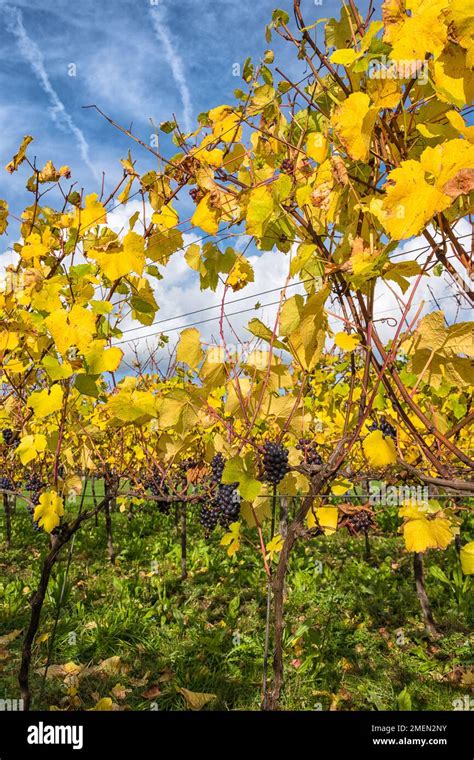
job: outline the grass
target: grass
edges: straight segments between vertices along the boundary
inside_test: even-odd
[[[67,548],[54,572],[34,649],[32,668],[33,709],[91,709],[102,697],[111,697],[123,710],[181,710],[189,708],[179,688],[217,695],[204,709],[235,710],[259,710],[260,699],[266,587],[265,576],[256,550],[245,542],[234,559],[228,558],[217,534],[206,543],[194,515],[189,518],[188,579],[180,581],[180,557],[174,517],[146,512],[131,518],[116,511],[113,515],[117,566],[108,564],[103,516],[86,524],[76,536],[69,574],[66,580]],[[431,642],[424,632],[413,582],[411,561],[394,529],[392,538],[375,534],[371,539],[372,559],[364,560],[364,542],[343,530],[332,536],[298,542],[291,564],[286,605],[287,627],[285,643],[286,678],[281,707],[286,710],[342,709],[347,710],[388,710],[400,707],[402,692],[409,695],[413,710],[452,710],[454,701],[468,694],[474,668],[472,625],[474,604],[468,589],[454,593],[448,583],[430,573],[430,565],[440,565],[450,580],[458,562],[454,546],[445,552],[431,552],[427,558],[427,588],[443,637]],[[2,552],[0,566],[0,636],[27,626],[29,610],[28,599],[37,582],[48,539],[43,533],[33,533],[27,512],[19,504],[14,515],[12,549]],[[21,645],[21,635],[0,649],[0,698],[18,697],[17,675]],[[65,591],[50,663],[89,666],[87,677],[56,675],[47,679],[41,699],[41,669],[46,662],[62,587]],[[110,657],[120,658],[98,667]]]

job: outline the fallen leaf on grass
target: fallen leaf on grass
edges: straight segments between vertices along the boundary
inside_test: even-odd
[[[98,670],[106,673],[109,675],[117,675],[121,673],[125,673],[129,668],[121,662],[120,656],[112,656],[112,657],[102,660],[97,667]]]
[[[0,637],[0,649],[2,649],[10,644],[16,638],[21,635],[22,631],[21,629],[17,629],[13,631]]]
[[[461,676],[461,685],[471,691],[474,691],[474,668],[470,668]]]
[[[54,678],[66,678],[74,676],[78,676],[85,670],[85,666],[76,664],[73,662],[69,662],[64,664],[53,664],[48,667],[46,674],[47,679]],[[46,668],[42,667],[35,670],[36,673],[43,676]]]
[[[138,678],[130,677],[129,680],[132,685],[136,687],[142,687],[146,685],[150,677],[150,671],[147,671],[142,678]]]
[[[161,694],[161,691],[158,685],[152,685],[150,688],[145,691],[142,695],[145,699],[153,700],[154,699]]]
[[[127,694],[132,690],[127,688],[120,683],[117,683],[110,691],[113,697],[119,700],[125,699]]]
[[[167,682],[173,679],[174,677],[174,673],[168,668],[164,668],[160,673],[157,679],[158,682],[162,683]]]
[[[216,695],[207,693],[203,693],[193,692],[186,689],[182,687],[177,687],[177,690],[182,694],[185,699],[187,705],[191,710],[196,711],[200,710],[207,704],[213,700],[216,699]]]
[[[94,707],[89,710],[92,711],[112,711],[118,709],[118,705],[116,705],[110,697],[103,697],[98,701]]]

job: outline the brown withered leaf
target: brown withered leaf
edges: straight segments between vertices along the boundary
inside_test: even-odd
[[[465,168],[460,170],[457,174],[444,185],[443,192],[451,198],[455,199],[461,195],[468,195],[474,188],[474,169],[469,168]]]
[[[158,685],[152,685],[144,692],[143,692],[142,696],[146,699],[152,700],[161,695],[161,691]]]
[[[4,635],[0,637],[0,649],[2,649],[9,645],[16,638],[21,635],[23,629],[15,629],[9,633]]]

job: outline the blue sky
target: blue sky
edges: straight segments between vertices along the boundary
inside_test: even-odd
[[[0,0],[0,30],[2,41],[0,56],[0,163],[2,167],[8,162],[25,134],[34,134],[35,142],[30,151],[41,165],[50,158],[57,165],[69,164],[73,171],[73,179],[90,191],[99,185],[94,172],[105,172],[110,187],[120,174],[119,158],[124,157],[131,142],[102,120],[94,110],[84,110],[83,106],[95,103],[122,125],[134,124],[134,131],[148,143],[152,132],[150,117],[157,124],[176,114],[180,122],[189,127],[200,112],[230,100],[234,89],[243,83],[233,75],[233,65],[244,61],[245,57],[259,58],[268,46],[263,35],[275,5],[291,12],[292,0],[140,0],[36,0],[32,2]],[[302,1],[309,22],[339,14],[339,0],[322,0],[323,5],[316,5],[313,0]],[[0,175],[0,197],[15,197],[17,203],[29,196],[23,192],[24,172],[9,179],[2,171]],[[295,74],[298,61],[287,45],[274,35],[278,61],[285,71]],[[143,150],[134,148],[133,152],[144,171],[150,167],[150,159]]]

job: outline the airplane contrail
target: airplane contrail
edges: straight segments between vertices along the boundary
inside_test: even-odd
[[[6,17],[7,30],[15,36],[20,52],[24,58],[28,62],[42,89],[48,97],[51,103],[51,117],[58,127],[64,131],[69,131],[74,137],[78,145],[79,151],[82,159],[97,180],[101,176],[91,161],[89,154],[89,146],[83,132],[74,122],[58,95],[51,82],[45,67],[44,58],[42,53],[35,41],[30,38],[24,26],[22,14],[20,10],[12,6],[5,5],[1,7]]]

